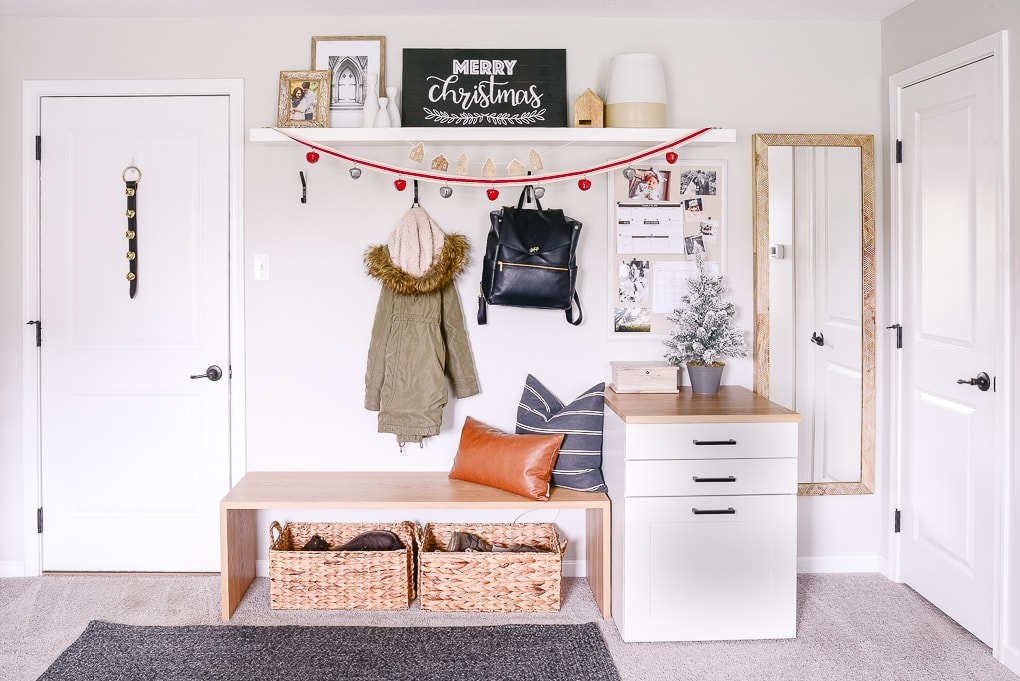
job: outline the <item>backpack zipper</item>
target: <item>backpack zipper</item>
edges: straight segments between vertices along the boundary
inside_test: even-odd
[[[502,261],[497,261],[497,264],[500,271],[503,271],[504,265],[511,267],[525,267],[561,271],[566,271],[569,269],[565,267],[544,266],[532,264],[518,263],[514,263]]]

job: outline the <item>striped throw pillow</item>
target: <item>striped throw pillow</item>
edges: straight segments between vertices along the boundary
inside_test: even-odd
[[[551,476],[551,485],[580,491],[601,492],[608,491],[601,470],[604,412],[604,395],[605,383],[596,384],[566,406],[533,376],[529,374],[518,406],[516,429],[517,434],[550,434],[561,433],[565,436]]]

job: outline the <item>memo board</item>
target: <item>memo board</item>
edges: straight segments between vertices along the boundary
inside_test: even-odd
[[[636,174],[629,181],[622,170],[613,171],[609,196],[609,260],[610,336],[616,338],[641,338],[666,335],[672,324],[665,317],[681,304],[680,297],[688,291],[687,279],[696,273],[695,249],[704,250],[707,271],[717,275],[725,254],[725,161],[688,161],[670,165],[645,165],[632,167]]]

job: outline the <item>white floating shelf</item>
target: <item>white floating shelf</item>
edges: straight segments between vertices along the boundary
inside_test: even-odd
[[[492,128],[401,127],[397,128],[296,128],[292,130],[296,136],[325,146],[345,144],[358,145],[383,145],[427,143],[441,143],[501,145],[548,143],[570,143],[582,145],[640,145],[651,146],[679,139],[700,129],[647,128]],[[710,146],[736,143],[735,129],[714,128],[686,144],[690,146]],[[295,143],[290,138],[272,128],[251,128],[249,140],[254,143],[267,144]]]

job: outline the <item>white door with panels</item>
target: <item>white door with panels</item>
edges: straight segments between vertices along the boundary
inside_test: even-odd
[[[230,488],[229,337],[229,245],[230,241],[229,96],[88,96],[42,97],[40,104],[40,422],[42,513],[42,568],[47,571],[215,571],[219,570],[218,502]],[[130,197],[129,180],[138,180]]]
[[[996,505],[996,462],[1003,447],[999,430],[1002,393],[995,390],[1003,337],[1001,269],[997,244],[1001,185],[1001,146],[994,106],[996,89],[994,60],[987,58],[904,87],[900,92],[898,127],[901,144],[899,263],[902,298],[900,316],[903,349],[893,350],[900,365],[900,578],[986,643],[992,644],[995,617]]]

